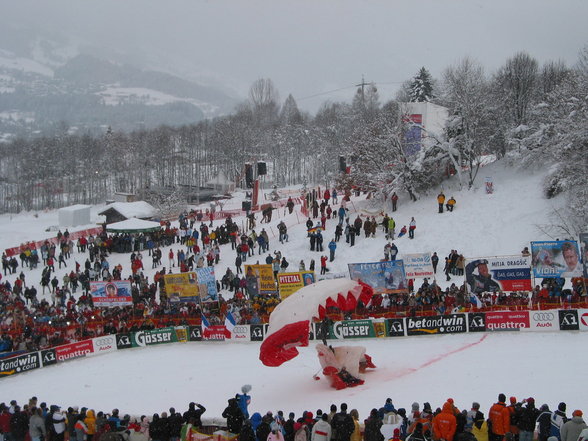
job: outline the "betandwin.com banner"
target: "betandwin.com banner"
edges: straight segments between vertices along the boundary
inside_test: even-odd
[[[410,317],[406,318],[406,325],[407,335],[424,335],[439,334],[462,333],[467,332],[466,315],[464,314],[451,314],[451,315],[424,317]]]

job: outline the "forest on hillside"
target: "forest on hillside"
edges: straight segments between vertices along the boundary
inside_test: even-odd
[[[291,94],[283,102],[270,79],[259,79],[251,85],[249,99],[238,106],[232,114],[176,128],[166,126],[127,133],[109,130],[102,136],[70,134],[66,124],[60,134],[17,139],[0,145],[0,212],[55,208],[76,203],[101,204],[116,191],[144,194],[177,193],[182,189],[202,186],[221,172],[238,185],[244,186],[245,164],[265,161],[268,169],[267,182],[280,186],[307,184],[354,186],[374,193],[375,198],[383,199],[394,191],[406,193],[414,200],[455,172],[464,188],[474,186],[481,157],[493,154],[522,168],[543,168],[547,170],[543,192],[549,198],[565,192],[568,196],[568,215],[578,229],[587,224],[588,183],[586,178],[588,143],[588,45],[580,53],[574,67],[555,60],[541,65],[528,53],[520,52],[507,59],[497,71],[488,73],[475,59],[465,58],[447,67],[440,78],[432,78],[425,66],[402,86],[395,99],[382,103],[375,83],[359,87],[351,103],[325,101],[314,116],[301,112]],[[443,135],[429,134],[416,150],[408,134],[416,124],[407,114],[403,103],[422,101],[446,107],[449,113]],[[339,172],[342,160],[350,173]]]

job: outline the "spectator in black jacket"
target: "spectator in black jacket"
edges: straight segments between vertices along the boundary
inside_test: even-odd
[[[190,418],[194,418],[195,422],[193,425],[197,428],[201,428],[202,424],[201,417],[206,410],[206,408],[199,403],[190,402],[189,408],[183,415],[183,419],[185,423],[189,422]],[[198,409],[195,408],[198,407]]]
[[[539,424],[539,428],[538,441],[547,441],[550,435],[551,425],[551,418],[552,414],[547,404],[543,404],[540,408],[540,413],[537,419],[537,423]]]
[[[537,419],[541,413],[535,406],[535,402],[533,398],[528,398],[526,401],[526,406],[522,408],[520,413],[518,422],[519,434],[519,441],[533,441],[534,430],[535,430]]]
[[[229,432],[237,434],[240,433],[241,428],[243,424],[244,418],[243,414],[241,410],[238,405],[237,401],[234,397],[228,400],[228,405],[223,412],[222,416],[227,419],[227,427]]]
[[[170,441],[178,441],[181,435],[181,429],[184,421],[181,415],[175,411],[173,407],[169,409],[170,415],[168,418]]]
[[[334,415],[331,423],[332,427],[336,432],[336,441],[350,441],[350,438],[355,429],[355,425],[353,420],[351,416],[347,413],[347,403],[342,403],[340,407],[341,411]]]
[[[29,429],[28,416],[25,412],[21,411],[20,406],[16,405],[14,408],[14,413],[11,418],[10,421],[11,439],[14,441],[24,441],[26,435]]]

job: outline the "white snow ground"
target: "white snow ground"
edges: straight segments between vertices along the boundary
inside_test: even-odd
[[[3,402],[14,398],[22,402],[34,394],[48,403],[85,406],[107,411],[117,406],[123,413],[144,414],[166,410],[171,405],[183,410],[190,401],[201,401],[208,409],[206,416],[219,416],[227,402],[246,383],[253,385],[251,410],[263,412],[274,410],[295,411],[325,409],[332,403],[347,402],[365,418],[372,407],[381,407],[387,397],[392,397],[397,407],[409,407],[413,401],[441,406],[448,397],[454,398],[458,407],[468,409],[472,401],[479,401],[486,412],[500,391],[521,398],[534,396],[539,404],[546,402],[552,407],[565,400],[569,409],[587,407],[588,393],[585,389],[586,334],[568,333],[509,333],[454,335],[363,341],[379,369],[367,375],[366,385],[338,392],[328,387],[325,380],[314,381],[311,376],[319,368],[313,347],[303,348],[298,357],[279,368],[265,368],[258,359],[259,343],[188,343],[129,350],[65,363],[1,380]],[[455,177],[443,187],[447,197],[455,196],[458,208],[452,213],[437,214],[436,189],[416,203],[409,203],[406,195],[400,195],[399,209],[394,216],[400,228],[415,217],[417,224],[416,237],[412,241],[405,237],[396,241],[400,253],[437,251],[442,259],[453,248],[469,257],[517,254],[533,240],[550,240],[535,227],[547,223],[552,207],[562,203],[561,197],[547,202],[541,195],[542,174],[516,171],[496,162],[481,170],[477,187],[471,191],[458,191]],[[297,213],[284,217],[283,210],[277,210],[270,226],[262,224],[270,233],[270,250],[281,250],[291,264],[289,269],[295,271],[301,258],[308,264],[313,257],[319,267],[320,254],[308,251],[303,217]],[[0,249],[17,246],[22,242],[55,236],[44,229],[57,223],[57,211],[0,216]],[[335,260],[330,266],[331,273],[347,273],[347,263],[376,261],[382,258],[385,241],[380,229],[376,238],[358,240],[353,248],[340,241]],[[222,246],[220,264],[215,268],[218,280],[228,266],[233,266],[235,256],[228,246]],[[290,242],[279,245],[275,226],[282,218],[289,226]],[[123,277],[131,272],[128,255],[113,255],[109,259],[111,265],[123,264]],[[26,272],[27,282],[39,284],[41,268]],[[492,176],[495,192],[491,196],[484,193],[485,176]],[[327,221],[325,244],[332,238],[335,222]],[[241,195],[225,204],[225,209],[240,207]],[[369,201],[355,200],[352,208],[369,207]],[[150,277],[154,274],[148,257],[145,273]],[[59,279],[65,274],[65,269],[56,271]],[[101,207],[93,207],[93,220]],[[74,253],[81,264],[86,257]],[[462,279],[454,277],[452,282],[460,284]],[[442,277],[439,285],[448,286]]]

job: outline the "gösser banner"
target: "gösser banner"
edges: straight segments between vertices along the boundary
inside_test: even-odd
[[[116,280],[112,281],[90,281],[90,290],[94,306],[101,307],[127,306],[132,304],[131,284],[130,281]]]
[[[579,256],[578,246],[576,241],[545,241],[541,242],[531,242],[532,262],[535,278],[561,278],[581,277],[583,270]]]
[[[278,284],[280,296],[282,300],[286,298],[303,287],[311,284],[315,282],[315,274],[311,271],[305,271],[303,272],[278,273]]]
[[[416,254],[403,254],[404,267],[407,279],[426,278],[434,278],[434,272],[431,260],[431,253],[418,253]]]
[[[532,289],[530,264],[531,257],[511,256],[504,256],[502,257],[492,257],[472,259],[468,259],[465,268],[465,275],[469,292],[477,294],[484,292],[501,291],[507,292],[518,291],[529,291]]]
[[[358,263],[348,264],[348,266],[351,280],[360,280],[372,287],[377,294],[390,293],[397,293],[406,292],[407,288],[406,278],[402,259],[394,261],[388,261],[369,263]]]

